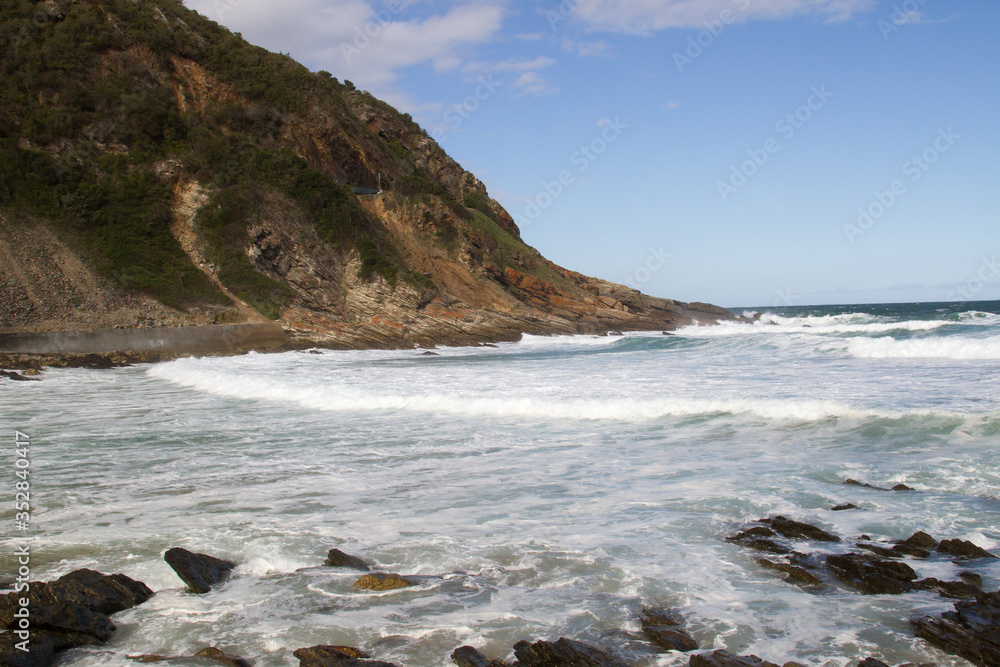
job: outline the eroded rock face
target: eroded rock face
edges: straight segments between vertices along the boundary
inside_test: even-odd
[[[525,641],[518,642],[514,647],[515,655],[520,664],[526,667],[629,667],[628,663],[618,660],[605,651],[581,642],[560,637],[556,642],[539,641],[532,643]]]
[[[178,575],[191,591],[198,594],[203,594],[209,592],[213,586],[226,578],[235,566],[232,562],[220,559],[204,554],[194,553],[182,548],[176,547],[168,550],[164,555],[164,559]]]

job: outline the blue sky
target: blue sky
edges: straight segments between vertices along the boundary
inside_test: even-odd
[[[568,0],[532,3],[509,0],[189,0],[185,4],[271,50],[288,53],[314,70],[325,69],[409,112],[467,169],[475,173],[516,219],[527,242],[561,265],[665,297],[730,306],[1000,299],[1000,1],[976,0]]]

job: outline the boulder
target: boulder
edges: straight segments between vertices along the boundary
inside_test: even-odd
[[[909,621],[914,625],[917,636],[946,652],[962,657],[981,667],[1000,665],[1000,592],[980,594],[976,600],[957,602],[954,607],[954,611],[946,612],[939,617],[929,616]]]
[[[227,654],[215,647],[207,647],[196,652],[193,657],[199,657],[208,659],[221,664],[227,667],[251,667],[249,662],[244,658]]]
[[[44,667],[48,665],[54,660],[55,652],[55,642],[43,631],[32,632],[29,642],[29,652],[20,651],[15,645],[21,641],[18,637],[9,633],[0,634],[0,665],[7,667]]]
[[[932,536],[922,531],[918,531],[908,538],[897,543],[897,545],[901,544],[913,547],[928,549],[934,549],[938,543]]]
[[[703,654],[691,654],[689,661],[690,667],[779,667],[774,663],[768,662],[754,655],[742,656],[738,656],[726,650],[716,650],[711,653]]]
[[[560,637],[556,642],[539,641],[532,643],[521,641],[514,645],[514,652],[520,664],[526,667],[629,667],[628,663],[618,660],[603,650],[581,642]]]
[[[803,567],[786,563],[776,562],[766,558],[754,558],[755,562],[766,569],[774,570],[785,574],[784,580],[789,583],[811,586],[821,585],[823,582],[819,577]]]
[[[417,582],[410,579],[394,573],[372,573],[361,576],[355,583],[355,587],[366,590],[381,591],[400,589],[417,585]]]
[[[476,649],[470,646],[462,646],[457,649],[451,654],[451,658],[454,663],[460,667],[509,667],[508,663],[502,660],[497,660],[489,659]]]
[[[939,580],[935,578],[927,578],[914,583],[914,588],[921,590],[936,590],[942,597],[961,599],[974,599],[982,592],[980,588],[964,581],[956,582],[948,582]]]
[[[872,657],[869,657],[859,662],[857,667],[890,667],[888,664],[876,659]]]
[[[943,540],[937,546],[936,551],[940,553],[945,553],[956,557],[961,560],[970,560],[984,558],[998,558],[994,555],[969,541],[954,539],[952,540]]]
[[[366,654],[353,647],[322,645],[305,648],[301,648],[293,652],[294,657],[299,658],[299,667],[398,667],[391,663],[370,659]]]
[[[70,602],[60,604],[30,606],[31,622],[33,627],[46,629],[59,633],[76,633],[91,637],[102,643],[108,641],[116,628],[115,624],[105,615],[94,611],[82,605]]]
[[[832,507],[832,511],[845,511],[850,510],[859,509],[858,506],[851,503],[847,503]]]
[[[667,651],[689,652],[698,649],[697,642],[685,629],[683,618],[677,614],[658,608],[645,607],[640,612],[640,619],[642,631],[649,641],[656,646]]]
[[[203,554],[194,553],[182,548],[176,547],[168,550],[164,556],[165,560],[192,592],[202,594],[209,592],[212,586],[224,580],[235,566],[234,563]]]
[[[769,526],[778,533],[789,539],[802,539],[827,542],[841,542],[840,538],[824,530],[812,525],[788,519],[782,516],[778,516],[768,519],[763,519],[758,522]]]
[[[901,562],[884,560],[868,554],[851,553],[843,555],[831,555],[826,558],[827,567],[834,576],[865,594],[900,594],[913,590],[913,582],[917,577],[916,572],[906,564]]]
[[[324,565],[334,567],[341,567],[355,569],[363,571],[370,571],[370,567],[360,558],[345,553],[335,548],[330,550]]]

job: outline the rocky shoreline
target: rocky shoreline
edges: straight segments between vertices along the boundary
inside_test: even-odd
[[[938,616],[919,616],[908,620],[916,636],[947,653],[961,657],[981,667],[1000,665],[1000,592],[983,592],[981,576],[968,568],[996,556],[970,542],[957,539],[938,540],[921,530],[904,540],[888,543],[864,535],[848,541],[818,526],[777,515],[746,524],[726,541],[767,555],[753,559],[760,567],[815,595],[844,590],[864,595],[896,595],[916,590],[935,591],[944,598],[958,599],[953,610]],[[0,665],[7,667],[43,667],[55,663],[60,653],[75,648],[107,644],[117,630],[112,615],[142,604],[155,595],[149,587],[122,574],[108,575],[82,568],[49,582],[30,582],[28,589],[0,595]],[[633,667],[629,661],[607,649],[562,636],[554,641],[524,639],[511,646],[512,655],[489,657],[473,646],[458,646],[449,657],[458,667]],[[698,645],[680,611],[645,603],[636,615],[641,632],[621,631],[630,638],[645,643],[651,653],[687,654],[689,667],[778,667],[778,662]],[[233,575],[236,562],[176,547],[164,552],[164,559],[192,595],[207,595]],[[358,571],[354,590],[384,592],[417,586],[433,578],[375,571],[365,559],[330,548],[322,567]],[[357,647],[321,644],[293,650],[300,667],[399,667]],[[124,655],[136,663],[219,664],[228,667],[251,667],[260,656],[237,656],[210,644],[191,655]],[[962,568],[959,581],[920,580],[907,562],[916,560],[951,561]],[[858,656],[857,667],[890,667],[874,657]],[[836,552],[804,552],[800,548],[832,545]],[[26,608],[31,634],[27,651],[22,650],[28,634],[23,629]],[[804,667],[798,662],[784,662],[782,667]],[[7,579],[2,585],[12,589],[16,582]]]

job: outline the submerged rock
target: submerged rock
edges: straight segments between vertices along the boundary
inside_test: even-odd
[[[209,592],[214,584],[218,583],[226,578],[234,567],[234,563],[203,554],[194,553],[182,548],[175,547],[168,550],[164,555],[164,559],[193,593],[202,594]]]
[[[698,649],[697,642],[684,627],[684,619],[677,614],[658,608],[644,607],[640,613],[640,619],[642,631],[652,644],[668,651],[675,651],[686,652]]]
[[[526,667],[631,667],[626,663],[613,657],[608,653],[600,649],[581,642],[560,637],[556,642],[539,641],[532,643],[521,641],[514,645],[514,652],[520,664]]]
[[[845,511],[850,510],[859,509],[858,506],[851,503],[847,503],[832,507],[832,511]]]
[[[501,660],[489,659],[476,649],[470,646],[462,646],[457,649],[451,654],[451,658],[454,663],[460,667],[509,667],[508,662]]]
[[[219,663],[227,667],[250,667],[250,662],[241,657],[229,655],[215,647],[207,647],[196,652],[193,657],[199,657],[206,658]]]
[[[758,522],[769,526],[775,531],[785,537],[791,539],[802,539],[827,542],[841,542],[840,538],[824,530],[812,525],[788,519],[781,515],[768,519],[762,519]]]
[[[345,553],[335,548],[330,550],[324,565],[334,567],[342,567],[355,569],[363,571],[370,571],[370,567],[360,558]]]
[[[307,648],[301,648],[293,652],[294,657],[298,658],[300,667],[398,667],[392,663],[370,659],[368,655],[356,648],[343,646],[319,645]]]
[[[754,559],[757,564],[766,569],[774,570],[785,574],[784,580],[789,583],[798,584],[809,586],[815,586],[822,585],[823,581],[816,575],[801,566],[787,563],[776,562],[762,557]]]
[[[951,654],[960,656],[982,667],[1000,665],[1000,592],[979,595],[976,600],[955,603],[954,611],[946,612],[940,617],[927,616],[909,621],[915,626],[917,636],[937,647]]]
[[[381,591],[400,589],[417,585],[417,582],[395,573],[371,573],[362,576],[354,583],[355,587],[366,590]]]

